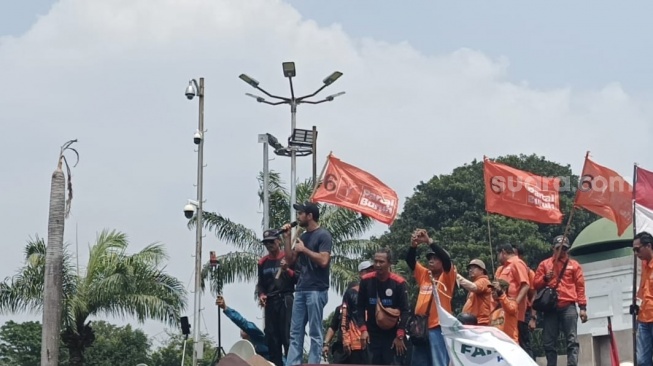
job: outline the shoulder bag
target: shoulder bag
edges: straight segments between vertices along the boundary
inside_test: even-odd
[[[378,280],[375,281],[376,286],[377,296],[377,300],[375,312],[375,316],[376,322],[378,327],[384,330],[389,330],[394,328],[398,324],[400,315],[400,310],[392,308],[387,308],[382,305],[380,297],[378,293]]]
[[[562,278],[565,272],[569,259],[567,259],[563,266],[561,271],[558,277],[556,285],[552,288],[547,285],[542,289],[538,290],[533,300],[532,307],[534,310],[546,313],[554,311],[556,309],[558,301],[558,297],[557,288],[560,284]]]
[[[410,318],[408,322],[407,328],[407,332],[411,342],[416,345],[423,345],[429,343],[429,330],[428,323],[433,300],[434,295],[432,291],[429,302],[427,310],[425,315],[413,314]]]

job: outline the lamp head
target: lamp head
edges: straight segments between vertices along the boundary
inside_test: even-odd
[[[343,75],[344,74],[338,71],[333,72],[333,73],[323,80],[323,83],[328,86],[329,85],[333,83]]]
[[[293,62],[283,62],[282,65],[283,72],[285,77],[291,78],[296,76],[296,72],[295,63]]]
[[[240,76],[239,74],[239,78],[250,85],[255,88],[258,87],[259,83],[258,81],[250,77],[245,74],[241,74]]]

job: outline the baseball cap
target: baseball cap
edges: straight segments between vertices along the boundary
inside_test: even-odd
[[[273,241],[279,238],[278,230],[268,229],[263,232],[263,238],[262,243],[264,243],[268,241]]]
[[[472,259],[468,265],[468,267],[473,265],[477,266],[483,270],[487,272],[486,267],[483,261],[479,259]]]
[[[298,212],[302,212],[308,214],[312,214],[313,220],[317,222],[319,219],[319,210],[318,206],[314,203],[307,201],[306,201],[302,204],[293,204],[293,208]]]
[[[360,272],[367,269],[371,268],[373,266],[372,262],[368,261],[362,261],[358,266],[358,272]]]
[[[553,239],[552,243],[554,247],[558,247],[558,246],[562,245],[568,248],[571,246],[568,238],[564,237],[564,235],[558,235]]]

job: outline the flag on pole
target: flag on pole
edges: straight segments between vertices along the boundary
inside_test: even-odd
[[[504,216],[547,224],[561,224],[563,216],[559,208],[559,196],[560,178],[542,177],[501,164],[492,161],[486,157],[484,163],[485,199],[487,212],[500,214]]]
[[[589,152],[585,159],[585,163],[576,195],[574,204],[596,214],[612,221],[617,225],[618,233],[621,236],[632,223],[633,214],[632,197],[632,186],[617,173],[610,169],[595,163],[589,159]]]
[[[440,324],[452,365],[457,366],[483,365],[488,366],[537,366],[534,360],[514,341],[499,329],[489,326],[476,326],[464,325],[454,317],[442,308],[439,296],[435,296]]]
[[[617,344],[615,336],[613,330],[612,331],[611,317],[608,317],[608,330],[610,338],[610,348],[611,366],[620,366],[619,355],[618,356]]]
[[[361,213],[387,225],[391,225],[396,217],[399,203],[397,193],[377,178],[369,173],[342,161],[332,155],[329,155],[326,169],[323,175],[323,181],[311,197],[311,201],[329,203]]]
[[[635,168],[635,204],[634,208],[635,216],[635,231],[638,233],[644,231],[646,231],[653,234],[653,172],[637,167]]]

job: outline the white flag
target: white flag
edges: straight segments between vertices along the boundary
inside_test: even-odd
[[[537,366],[536,362],[515,342],[499,329],[489,326],[474,326],[464,325],[441,307],[439,296],[435,296],[440,325],[450,357],[451,365],[456,366],[484,365],[491,366]]]

